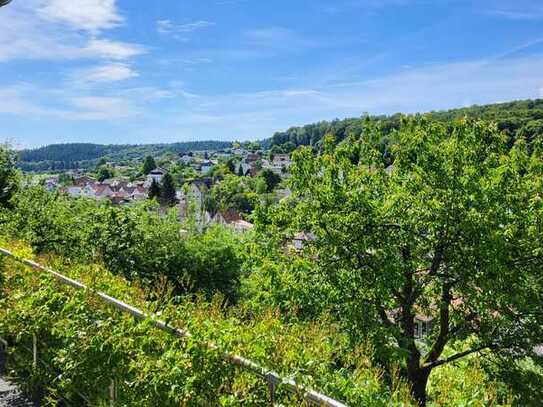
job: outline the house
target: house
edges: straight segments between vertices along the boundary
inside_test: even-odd
[[[69,186],[66,188],[66,192],[70,197],[74,198],[81,197],[82,193],[82,187],[75,185],[71,186]]]
[[[421,339],[425,337],[430,334],[433,328],[433,318],[427,316],[421,315],[416,315],[415,318],[414,335],[416,339]]]
[[[147,199],[148,195],[148,190],[142,185],[139,185],[135,186],[130,194],[131,199],[136,200],[143,200]]]
[[[291,162],[289,154],[274,154],[272,162],[274,166],[284,168],[288,168],[291,164]]]
[[[217,224],[228,225],[234,222],[241,220],[241,216],[240,216],[239,212],[233,209],[229,209],[225,211],[220,211],[216,213],[212,220],[212,222]]]
[[[87,198],[94,198],[95,196],[95,190],[93,186],[94,185],[89,184],[87,185],[81,189],[81,196]]]
[[[284,176],[287,166],[280,165],[273,161],[271,162],[267,160],[262,160],[262,169],[265,169],[270,170],[276,174],[280,176]]]
[[[53,176],[43,181],[43,184],[45,188],[48,192],[52,192],[58,189],[60,180],[59,176],[57,175],[58,176]]]
[[[119,205],[124,204],[129,202],[129,200],[127,197],[117,194],[111,195],[113,196],[108,197],[111,202],[115,205]]]
[[[74,186],[85,187],[83,186],[94,184],[96,181],[97,180],[93,178],[85,175],[84,176],[76,177],[74,180],[73,184]]]
[[[229,209],[225,211],[219,211],[211,218],[210,223],[223,225],[228,227],[238,232],[244,233],[250,230],[254,227],[253,224],[242,219],[238,211],[234,209]]]
[[[254,225],[242,219],[241,219],[231,223],[231,227],[235,230],[239,232],[246,232],[250,230],[254,227]]]
[[[241,148],[235,148],[232,150],[233,154],[240,156],[245,156],[243,155],[247,154],[247,151]]]
[[[167,172],[167,171],[162,168],[156,168],[149,173],[147,179],[148,183],[151,184],[153,180],[158,183],[160,183]]]
[[[192,153],[188,152],[190,153],[182,153],[180,156],[180,160],[183,164],[187,165],[193,162],[194,157],[193,157]]]
[[[45,189],[49,192],[51,192],[55,191],[58,187],[58,183],[52,180],[46,180],[44,183],[44,185]]]
[[[308,243],[309,242],[314,241],[316,240],[316,236],[312,233],[301,232],[297,232],[293,237],[291,241],[292,243],[292,247],[296,250],[302,250]]]
[[[215,164],[212,161],[206,160],[200,163],[200,171],[202,174],[206,174],[207,173],[212,169]]]
[[[250,164],[243,162],[241,162],[237,164],[235,168],[235,174],[238,175],[243,175],[243,176],[247,175],[250,171],[252,167]]]
[[[255,153],[248,153],[246,157],[244,159],[245,162],[250,164],[251,163],[258,161],[261,158],[259,154]]]
[[[95,194],[95,198],[99,200],[107,198],[113,196],[113,191],[109,185],[100,184],[96,184],[94,188]]]
[[[190,212],[194,212],[195,216],[200,220],[204,207],[205,199],[208,192],[211,187],[213,182],[211,178],[206,178],[200,179],[194,181],[183,190],[176,192],[176,195],[179,201],[179,215],[181,219],[185,219]]]

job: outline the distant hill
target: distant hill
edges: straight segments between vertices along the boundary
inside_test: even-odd
[[[106,161],[120,165],[129,163],[135,160],[141,161],[147,155],[158,157],[168,154],[175,154],[186,151],[215,150],[231,147],[232,143],[219,141],[196,141],[165,144],[119,145],[105,145],[85,143],[56,144],[34,149],[20,150],[18,166],[25,171],[40,171],[74,169],[78,168],[82,169],[94,167],[103,157]]]
[[[197,141],[168,144],[126,145],[105,145],[81,143],[50,145],[42,148],[20,151],[19,167],[26,171],[39,171],[93,168],[102,157],[110,162],[120,165],[142,160],[147,154],[157,158],[165,154],[199,150],[215,150],[231,147],[231,142],[209,141]],[[530,141],[543,136],[543,99],[535,99],[477,106],[426,113],[426,117],[442,122],[447,122],[457,118],[466,117],[479,118],[496,122],[501,130],[507,133],[513,141],[521,136]],[[340,119],[325,121],[298,127],[293,127],[285,131],[276,133],[271,137],[260,142],[263,148],[278,152],[289,152],[301,145],[319,146],[326,134],[334,135],[338,143],[350,134],[361,134],[366,117]],[[400,113],[387,116],[369,116],[369,119],[380,123],[384,133],[383,146],[387,145],[388,135],[400,126]]]
[[[477,106],[427,113],[426,116],[434,120],[445,122],[458,118],[465,117],[479,118],[496,122],[500,128],[508,134],[512,140],[520,137],[524,137],[530,140],[543,136],[543,99],[535,99]],[[360,134],[366,117],[329,121],[324,121],[299,127],[293,127],[285,131],[276,133],[269,139],[262,141],[263,145],[278,152],[288,152],[301,145],[309,145],[318,146],[325,135],[329,134],[335,136],[338,143],[350,134]],[[399,126],[401,114],[386,116],[369,116],[370,120],[380,122],[385,134],[389,134]]]

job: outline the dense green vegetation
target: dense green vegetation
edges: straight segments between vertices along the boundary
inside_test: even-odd
[[[223,180],[212,189],[206,205],[219,209],[232,207],[252,214],[257,230],[241,235],[221,227],[202,228],[193,218],[180,225],[175,209],[167,213],[152,202],[123,207],[54,195],[38,187],[14,188],[0,213],[0,243],[28,257],[36,256],[53,267],[148,310],[157,311],[176,326],[189,328],[196,335],[182,342],[150,331],[147,327],[99,306],[91,296],[71,292],[8,261],[0,261],[4,278],[0,291],[0,333],[20,349],[37,333],[45,342],[43,357],[63,375],[28,370],[28,364],[13,362],[15,371],[54,398],[57,393],[77,403],[79,390],[95,405],[106,401],[104,390],[112,377],[121,384],[120,395],[123,405],[267,405],[265,384],[227,365],[204,344],[213,340],[221,349],[239,352],[350,405],[497,405],[537,406],[542,397],[543,359],[534,353],[534,346],[543,343],[543,284],[540,271],[543,264],[543,145],[537,137],[512,136],[506,129],[481,121],[398,117],[397,128],[384,130],[383,123],[366,117],[358,131],[338,141],[337,135],[320,139],[320,148],[302,147],[293,152],[292,175],[287,182],[293,196],[276,203],[266,197],[278,180],[268,174],[253,178],[235,176],[228,161],[214,170]],[[3,154],[8,185],[18,185],[9,154]],[[425,337],[416,336],[415,320],[434,321]],[[281,394],[281,404],[300,405],[300,401]],[[303,247],[293,247],[293,238],[304,232]]]
[[[524,138],[530,140],[543,135],[543,99],[537,99],[479,106],[475,106],[445,111],[431,112],[425,115],[429,119],[444,123],[464,117],[475,118],[496,122],[499,129],[504,131],[513,140]],[[302,145],[320,146],[324,137],[328,135],[334,136],[336,141],[340,142],[350,135],[361,135],[367,116],[360,118],[353,118],[328,122],[325,121],[300,127],[294,127],[282,132],[275,133],[272,138],[265,141],[264,144],[275,152],[289,152]],[[391,133],[399,128],[402,115],[396,114],[389,116],[368,116],[372,122],[378,122],[381,127],[383,140],[380,142],[386,144]]]
[[[7,150],[0,147],[0,208],[8,206],[13,195],[17,189],[18,183],[18,176],[15,169],[15,159],[14,154]]]
[[[141,161],[142,157],[149,156],[157,157],[167,154],[175,154],[186,151],[199,150],[215,150],[231,147],[231,142],[211,141],[197,141],[166,144],[128,145],[101,145],[85,143],[55,144],[35,149],[23,150],[19,152],[19,159],[18,166],[25,171],[68,170],[78,168],[86,169],[95,167],[100,159],[104,159],[109,162],[117,164],[127,163],[133,161]]]
[[[543,264],[543,162],[540,142],[529,146],[526,140],[519,138],[511,148],[507,135],[484,122],[460,121],[444,125],[428,119],[413,120],[403,119],[387,158],[380,149],[382,133],[377,123],[366,122],[363,136],[350,136],[336,147],[334,137],[325,138],[322,153],[316,156],[310,146],[295,151],[291,183],[294,194],[290,200],[263,213],[259,224],[264,235],[272,232],[271,241],[299,231],[310,231],[315,237],[303,252],[306,263],[293,278],[310,288],[303,295],[311,298],[317,286],[320,296],[296,304],[303,313],[310,316],[318,303],[327,310],[333,308],[356,344],[363,331],[377,351],[376,356],[385,366],[402,359],[401,376],[413,386],[413,394],[423,405],[426,400],[427,381],[435,369],[476,352],[481,360],[498,359],[500,366],[512,366],[523,357],[535,357],[534,347],[543,342],[543,316],[540,311],[543,289],[540,271]],[[422,347],[417,345],[414,322],[417,316],[433,319],[435,328]],[[282,256],[280,243],[266,247],[269,262]],[[385,170],[390,160],[394,162],[392,171]]]
[[[46,390],[51,405],[56,405],[59,397],[68,399],[71,405],[107,405],[110,380],[116,381],[117,404],[127,406],[269,406],[267,383],[251,374],[232,366],[221,358],[221,351],[226,349],[246,356],[302,383],[320,389],[337,398],[350,400],[353,405],[386,406],[390,403],[410,405],[407,387],[396,381],[390,390],[381,380],[381,372],[360,349],[351,356],[346,347],[348,343],[332,321],[324,319],[294,324],[285,323],[273,310],[256,315],[242,307],[223,308],[220,296],[213,301],[172,299],[162,290],[153,295],[158,301],[145,299],[148,294],[97,265],[80,265],[57,258],[38,259],[96,289],[105,291],[148,312],[159,312],[170,324],[190,330],[193,336],[181,340],[152,329],[145,323],[137,323],[131,318],[104,306],[88,293],[76,291],[7,260],[0,263],[0,270],[6,277],[0,301],[0,335],[8,339],[16,353],[10,365],[24,380],[22,384],[31,394]],[[39,357],[48,363],[32,370],[32,356],[24,347],[31,347],[33,334],[39,338]],[[284,405],[297,406],[304,405],[297,396],[290,396],[279,386],[276,399]],[[27,246],[0,240],[0,244],[27,258],[33,255]],[[335,363],[350,364],[350,370],[335,370]],[[210,340],[221,346],[216,351],[207,347]]]
[[[76,262],[101,262],[113,272],[151,287],[163,279],[177,289],[177,293],[206,292],[210,295],[218,291],[231,301],[235,301],[241,268],[241,260],[237,251],[235,236],[222,229],[211,229],[202,234],[190,234],[183,238],[180,234],[180,227],[175,210],[165,217],[157,215],[158,208],[152,203],[144,203],[138,206],[119,207],[84,199],[75,200],[48,193],[40,187],[27,189],[12,199],[13,208],[4,218],[3,232],[29,243],[36,253],[54,253]]]

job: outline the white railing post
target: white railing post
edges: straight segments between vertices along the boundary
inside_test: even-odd
[[[273,407],[275,404],[275,398],[276,386],[275,379],[272,375],[268,375],[267,379],[268,383],[268,388],[270,395],[270,405]]]
[[[33,353],[33,369],[35,370],[37,369],[38,361],[37,339],[37,337],[34,333],[32,338],[33,340],[33,349],[32,347]]]
[[[116,400],[116,396],[115,379],[112,378],[109,387],[109,403],[110,407],[114,407],[115,405]]]
[[[0,373],[1,373],[5,370],[7,362],[8,344],[4,339],[0,337]]]

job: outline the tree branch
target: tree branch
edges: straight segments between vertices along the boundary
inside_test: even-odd
[[[456,354],[448,358],[435,361],[426,365],[425,367],[432,369],[441,365],[455,361],[471,354],[479,352],[485,349],[493,349],[497,347],[491,343],[486,345],[475,348],[470,349]]]
[[[438,336],[426,358],[426,361],[435,362],[441,355],[445,346],[449,339],[449,327],[450,311],[449,309],[452,298],[451,291],[452,283],[443,283],[440,307],[440,330]]]

